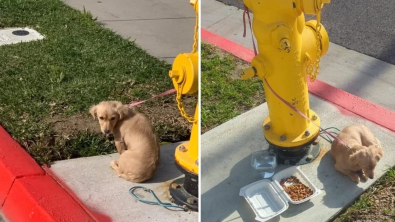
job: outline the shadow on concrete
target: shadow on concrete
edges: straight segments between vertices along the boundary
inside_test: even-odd
[[[231,169],[230,174],[227,178],[208,191],[201,195],[201,201],[202,222],[207,218],[203,215],[215,215],[216,222],[223,221],[231,221],[236,218],[231,218],[228,220],[224,220],[227,218],[234,212],[237,211],[244,222],[245,221],[254,221],[255,215],[253,211],[243,197],[239,196],[240,187],[241,188],[249,184],[261,179],[258,174],[254,173],[251,168],[251,170],[246,171],[246,169],[250,169],[250,155],[240,161]],[[221,209],[218,212],[219,207]]]
[[[215,220],[211,220],[218,222],[222,221],[226,222],[230,222],[237,219],[230,216],[237,211],[243,221],[255,221],[255,214],[250,206],[242,196],[239,196],[239,192],[242,187],[262,179],[251,167],[251,155],[250,155],[240,161],[231,169],[230,174],[227,178],[217,185],[203,194],[201,195],[202,202],[202,206],[201,210],[202,214],[202,221],[208,218],[203,215],[215,215]],[[283,217],[291,217],[300,213],[314,206],[314,203],[309,202],[297,205],[289,204],[289,209],[280,215]],[[288,167],[286,166],[277,166],[276,172],[280,171]],[[280,216],[276,216],[269,221],[280,221]],[[215,196],[215,199],[211,198]]]
[[[318,179],[323,185],[323,189],[325,192],[323,199],[324,204],[330,208],[341,208],[346,206],[354,200],[353,196],[356,193],[361,193],[364,191],[363,188],[358,187],[356,183],[352,181],[349,177],[340,173],[336,171],[334,167],[335,161],[329,150],[323,157],[320,162],[317,169],[317,173]]]
[[[169,146],[165,146],[161,148],[160,158],[160,162],[158,167],[152,179],[151,179],[145,182],[148,183],[160,183],[175,179],[180,176],[183,175],[177,168],[175,164],[174,154],[175,152],[175,148],[181,143],[176,143]]]

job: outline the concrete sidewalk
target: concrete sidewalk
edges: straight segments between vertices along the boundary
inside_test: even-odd
[[[202,221],[254,221],[255,214],[243,197],[239,197],[239,189],[261,179],[257,172],[251,167],[251,154],[256,151],[268,149],[268,144],[262,135],[262,121],[268,114],[267,104],[263,104],[225,123],[202,135],[202,157],[202,183],[202,204]],[[374,180],[370,180],[356,184],[346,176],[339,173],[334,169],[334,160],[329,152],[330,144],[324,140],[320,140],[322,150],[318,158],[310,164],[301,166],[301,170],[306,174],[313,184],[324,192],[310,201],[299,205],[292,205],[283,213],[269,221],[287,221],[298,222],[311,221],[320,222],[329,220],[361,194],[382,175],[388,167],[393,165],[395,161],[394,149],[395,134],[390,131],[349,113],[344,110],[314,96],[310,96],[310,107],[319,114],[323,128],[334,126],[340,128],[353,124],[366,124],[382,142],[385,154],[376,168]],[[276,172],[284,168],[284,166],[277,166]]]
[[[202,198],[202,221],[254,221],[255,215],[243,197],[238,196],[240,188],[261,179],[250,165],[251,155],[255,151],[267,149],[268,145],[263,136],[262,123],[268,112],[266,103],[239,116],[202,135],[201,153],[202,163]],[[321,195],[304,204],[296,205],[290,204],[289,209],[279,216],[275,217],[270,221],[326,221],[332,219],[339,212],[350,204],[383,174],[385,170],[395,162],[394,149],[395,135],[393,131],[386,129],[352,113],[352,107],[362,105],[347,97],[347,93],[342,93],[343,99],[351,101],[344,109],[318,97],[310,95],[310,107],[320,115],[322,128],[333,126],[340,128],[353,124],[366,124],[382,142],[385,154],[377,166],[375,179],[360,183],[356,185],[347,177],[334,170],[334,161],[329,152],[330,144],[321,139],[320,143],[322,150],[318,158],[310,164],[301,166],[301,169],[316,186],[323,191]],[[331,43],[329,51],[321,60],[321,72],[317,79],[371,102],[370,106],[378,105],[390,110],[395,111],[395,105],[391,97],[395,91],[395,66]],[[243,11],[231,6],[227,6],[214,0],[207,0],[202,3],[202,28],[246,47],[252,50],[251,34],[247,25],[247,38],[242,38],[243,30],[242,15]],[[380,113],[371,113],[366,109],[368,115],[383,115]],[[277,172],[286,166],[278,166]]]
[[[129,189],[134,186],[144,186],[153,190],[159,199],[163,202],[170,202],[168,191],[170,183],[175,179],[183,176],[174,163],[174,155],[175,149],[178,144],[170,144],[161,147],[161,156],[159,168],[154,176],[151,180],[141,184],[134,184],[116,176],[115,172],[109,167],[110,162],[118,157],[118,154],[91,157],[87,158],[80,158],[69,160],[59,161],[52,165],[50,169],[55,176],[69,189],[74,193],[83,204],[98,215],[107,215],[101,221],[106,222],[111,221],[115,222],[134,221],[157,221],[194,222],[198,221],[198,212],[186,212],[175,209],[169,210],[157,205],[151,205],[142,203],[134,199],[129,193]],[[144,199],[154,201],[149,193],[140,190],[135,193]]]
[[[179,53],[190,52],[192,49],[195,24],[195,12],[193,8],[187,0],[151,0],[141,1],[119,0],[64,0],[65,3],[77,9],[89,11],[97,18],[97,22],[114,31],[124,37],[134,41],[150,54],[171,64],[172,64],[174,59]]]

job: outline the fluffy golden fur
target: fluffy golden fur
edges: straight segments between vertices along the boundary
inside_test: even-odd
[[[155,172],[159,162],[160,148],[158,139],[154,131],[154,129],[149,119],[144,115],[131,108],[128,106],[116,101],[104,101],[96,105],[91,107],[90,112],[93,117],[99,119],[101,131],[106,134],[113,134],[117,150],[120,155],[119,159],[111,162],[110,167],[116,172],[118,176],[123,178],[129,181],[138,183],[143,182],[151,178]]]
[[[363,125],[352,125],[344,128],[340,133],[338,137],[347,144],[351,148],[347,148],[336,140],[332,142],[331,152],[336,162],[335,167],[336,170],[350,177],[354,182],[359,183],[360,178],[357,172],[361,172],[362,179],[374,179],[374,171],[377,164],[384,154],[383,150],[379,141],[367,127]]]

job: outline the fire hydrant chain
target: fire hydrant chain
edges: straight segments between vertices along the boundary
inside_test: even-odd
[[[321,29],[321,9],[318,9],[317,16],[316,33],[316,37],[317,51],[315,65],[314,73],[313,74],[313,69],[309,69],[308,67],[307,71],[310,76],[310,81],[313,82],[315,81],[317,76],[319,73],[320,64],[321,50],[321,41],[322,37],[320,33]]]
[[[197,121],[195,118],[188,115],[182,102],[182,98],[183,84],[185,83],[182,83],[178,84],[178,87],[176,99],[178,108],[181,114],[188,122],[192,123],[196,123]],[[196,14],[196,19],[194,35],[194,43],[192,49],[192,53],[198,52],[197,51],[198,46],[199,28],[199,16],[198,11],[196,7],[198,7],[198,3],[194,5]]]
[[[188,115],[183,104],[181,100],[182,98],[182,94],[183,84],[178,84],[178,87],[176,99],[178,106],[178,108],[181,114],[188,122],[192,123],[196,123],[198,121],[193,117],[188,116]]]
[[[196,14],[195,30],[194,33],[194,42],[193,46],[192,53],[195,53],[197,50],[198,46],[199,24],[199,16],[197,11],[195,8]],[[197,7],[198,3],[197,5],[196,3],[194,7]]]

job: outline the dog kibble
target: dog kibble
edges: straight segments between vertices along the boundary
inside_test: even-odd
[[[299,201],[304,199],[312,195],[313,193],[313,191],[308,187],[299,181],[295,176],[291,176],[290,178],[281,179],[280,184],[290,197],[293,201]],[[287,186],[285,184],[286,182],[291,184]]]

